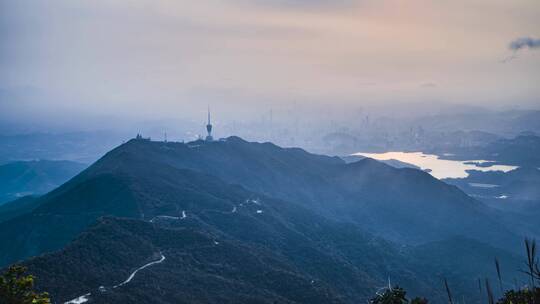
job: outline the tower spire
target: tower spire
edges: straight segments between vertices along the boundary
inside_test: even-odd
[[[207,132],[208,133],[206,139],[206,141],[213,141],[212,132],[212,126],[211,122],[210,109],[208,105],[208,121],[206,126]]]

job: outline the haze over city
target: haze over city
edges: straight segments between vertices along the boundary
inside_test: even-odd
[[[540,57],[540,7],[536,0],[502,1],[485,0],[463,1],[353,1],[291,0],[269,1],[219,0],[191,1],[67,1],[4,1],[0,3],[0,36],[3,42],[0,48],[0,119],[6,124],[29,123],[26,131],[56,131],[67,126],[73,130],[114,129],[124,122],[131,128],[142,122],[181,120],[204,123],[206,107],[210,104],[219,123],[259,121],[272,110],[277,122],[280,118],[292,124],[300,116],[328,122],[330,113],[333,120],[354,120],[347,114],[371,110],[390,115],[403,112],[422,113],[426,108],[443,109],[449,104],[485,107],[491,109],[537,109],[539,105]]]

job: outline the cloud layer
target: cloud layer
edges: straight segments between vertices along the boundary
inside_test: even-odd
[[[395,0],[196,0],[0,0],[0,89],[17,91],[17,99],[0,96],[0,115],[11,116],[18,109],[28,117],[42,115],[45,108],[58,113],[72,112],[138,114],[145,117],[182,113],[199,117],[209,103],[214,108],[221,106],[241,119],[259,111],[295,103],[307,107],[318,104],[350,106],[438,100],[479,104],[512,103],[534,100],[540,95],[540,55],[531,53],[510,65],[497,64],[510,51],[505,46],[518,33],[536,33],[540,27],[538,0],[457,0],[453,1]],[[537,47],[538,40],[527,38],[512,43],[512,50]],[[40,94],[25,93],[21,88],[35,88]]]
[[[513,41],[509,44],[509,48],[512,50],[516,51],[525,48],[533,49],[534,48],[540,48],[540,39],[536,39],[529,37],[522,37]]]

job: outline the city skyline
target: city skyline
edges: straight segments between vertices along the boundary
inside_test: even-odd
[[[540,7],[536,1],[488,1],[484,0],[443,2],[413,1],[278,1],[274,2],[237,0],[184,2],[172,1],[56,1],[24,1],[2,1],[1,5],[3,42],[0,52],[1,81],[0,98],[1,119],[5,121],[71,120],[75,123],[89,117],[148,120],[179,118],[197,119],[208,103],[229,120],[256,115],[263,109],[338,109],[380,107],[406,104],[421,110],[422,104],[466,104],[471,106],[539,108],[540,53],[538,48]]]

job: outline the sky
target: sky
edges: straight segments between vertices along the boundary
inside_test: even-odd
[[[138,119],[185,118],[204,117],[208,105],[224,117],[239,119],[264,111],[294,106],[307,109],[352,108],[392,105],[453,103],[487,107],[500,106],[539,107],[540,100],[540,2],[536,0],[358,0],[201,0],[193,1],[171,0],[0,0],[0,120],[64,120],[74,123],[88,116]]]

